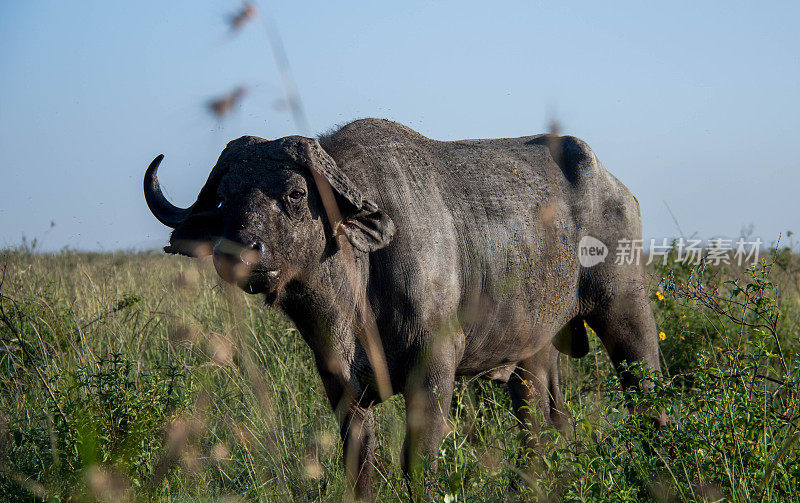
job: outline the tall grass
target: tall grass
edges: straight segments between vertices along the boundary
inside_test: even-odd
[[[0,332],[0,497],[5,501],[40,499],[85,501],[170,500],[339,501],[347,496],[338,432],[307,347],[285,317],[263,306],[260,299],[223,286],[208,263],[151,253],[35,253],[28,246],[2,252],[4,270]],[[755,268],[688,267],[673,260],[651,271],[654,309],[661,332],[665,375],[655,379],[656,392],[636,399],[641,407],[663,407],[672,420],[657,433],[642,416],[628,415],[617,378],[597,338],[592,338],[592,353],[579,361],[562,357],[562,381],[574,425],[570,435],[542,431],[543,452],[522,454],[518,428],[504,388],[476,378],[459,382],[450,414],[454,428],[442,444],[437,475],[427,490],[435,501],[577,500],[586,501],[793,501],[800,493],[800,400],[797,396],[800,376],[800,276],[797,255],[777,249]],[[377,407],[376,498],[380,501],[409,499],[409,488],[398,467],[404,432],[404,403],[398,397]]]

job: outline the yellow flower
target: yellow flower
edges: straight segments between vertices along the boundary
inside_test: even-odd
[[[658,333],[659,337],[662,341],[666,339],[666,334],[662,331]]]
[[[682,318],[686,318],[685,312],[684,314],[683,312],[681,318],[684,319]]]
[[[659,291],[657,291],[656,294],[656,296],[659,301],[663,301],[664,299],[664,298],[663,294]]]

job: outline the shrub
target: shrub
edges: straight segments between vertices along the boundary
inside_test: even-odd
[[[15,501],[36,495],[43,499],[108,500],[127,498],[194,500],[223,498],[229,494],[260,501],[340,501],[346,492],[337,427],[321,388],[311,353],[286,318],[240,292],[225,288],[203,263],[153,254],[84,254],[68,251],[50,256],[25,249],[6,252],[0,331],[0,500]],[[519,428],[504,387],[474,378],[458,383],[451,410],[453,430],[443,441],[437,473],[422,487],[407,483],[399,470],[405,411],[401,398],[377,407],[376,496],[379,501],[407,499],[410,491],[422,500],[425,490],[437,501],[563,501],[794,501],[800,478],[800,382],[800,268],[797,254],[778,248],[753,268],[677,263],[674,253],[652,270],[652,304],[660,332],[664,375],[646,375],[640,367],[629,369],[654,382],[652,394],[625,396],[599,339],[591,336],[591,353],[579,361],[562,357],[562,385],[574,428],[568,436],[546,429],[540,433],[541,450],[523,453]],[[671,421],[657,431],[647,416],[626,412],[631,399],[638,410],[665,410]]]

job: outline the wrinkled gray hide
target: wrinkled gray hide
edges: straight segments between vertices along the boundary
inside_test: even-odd
[[[393,393],[404,393],[409,410],[407,454],[436,455],[443,433],[456,375],[480,375],[508,383],[516,413],[522,421],[536,423],[538,417],[522,405],[530,402],[546,421],[562,428],[567,418],[559,383],[556,348],[578,358],[588,351],[584,320],[596,330],[615,364],[643,361],[659,370],[656,330],[640,265],[615,265],[616,242],[642,238],[638,203],[628,190],[602,166],[590,148],[578,138],[541,135],[507,139],[434,141],[390,120],[358,120],[318,140],[293,136],[272,141],[247,136],[228,144],[195,203],[188,209],[175,208],[162,197],[155,174],[159,157],[147,172],[144,188],[150,208],[162,222],[175,228],[167,251],[192,255],[213,254],[220,274],[285,311],[313,350],[326,392],[341,424],[347,466],[358,495],[369,500],[374,437],[372,405],[380,401],[373,368],[362,343],[366,332],[363,313],[356,313],[356,298],[365,296],[374,314]],[[587,234],[610,246],[606,261],[589,269],[579,265],[578,241]],[[322,204],[318,183],[330,184],[342,218],[331,225]],[[354,284],[345,272],[347,255],[353,256],[359,276]],[[636,384],[632,375],[624,374],[626,385]],[[236,276],[243,264],[247,274]]]

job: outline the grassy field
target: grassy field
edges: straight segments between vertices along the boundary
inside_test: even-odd
[[[347,494],[337,430],[308,349],[282,314],[264,308],[260,300],[222,285],[208,263],[151,253],[36,253],[28,247],[0,252],[0,267],[4,267],[0,337],[0,497],[3,501],[40,500],[101,501],[340,501]],[[750,271],[735,267],[689,267],[672,262],[650,269],[653,306],[661,335],[665,377],[656,380],[656,391],[640,405],[663,407],[672,420],[655,435],[647,421],[627,413],[617,379],[597,338],[592,336],[592,352],[580,361],[562,357],[562,381],[575,426],[569,436],[543,430],[543,452],[520,456],[520,436],[505,388],[480,379],[459,381],[451,413],[454,427],[443,443],[436,480],[429,490],[434,501],[796,501],[800,494],[800,327],[800,260],[789,251],[775,249]],[[409,490],[398,466],[404,430],[404,402],[397,398],[378,406],[377,501],[408,499]]]

